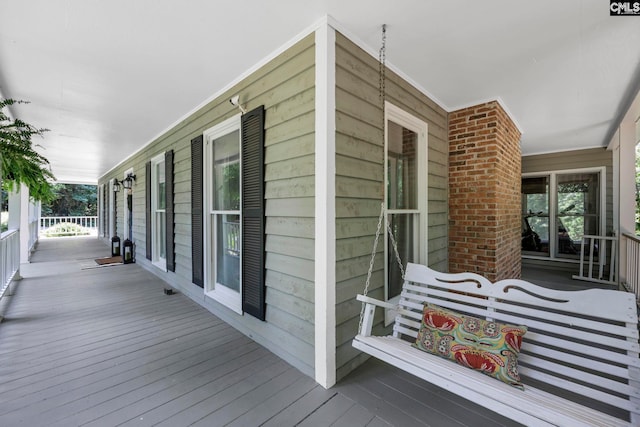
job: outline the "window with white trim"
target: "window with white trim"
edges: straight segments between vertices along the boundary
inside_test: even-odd
[[[242,314],[241,263],[241,199],[240,116],[235,116],[204,132],[205,156],[204,164],[205,232],[205,291],[209,296],[237,312]]]
[[[428,202],[427,185],[428,148],[427,141],[428,130],[427,123],[391,104],[385,103],[385,138],[385,196],[387,212],[387,220],[397,244],[398,254],[404,265],[408,262],[427,264],[428,243],[427,238],[427,206]],[[387,300],[398,299],[403,282],[394,249],[387,233],[385,233],[385,268],[386,272],[385,295]]]
[[[163,153],[151,159],[151,200],[152,254],[152,263],[161,269],[166,271],[166,187],[165,164],[165,154]]]
[[[526,174],[522,178],[522,255],[526,257],[541,257],[553,259],[579,259],[583,235],[604,235],[605,225],[605,167],[585,169]]]

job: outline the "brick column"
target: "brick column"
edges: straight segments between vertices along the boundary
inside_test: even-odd
[[[520,132],[497,101],[486,103],[449,113],[449,271],[453,273],[468,271],[478,273],[493,281],[509,278],[521,278],[521,165]]]

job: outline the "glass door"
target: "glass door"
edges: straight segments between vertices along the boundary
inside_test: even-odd
[[[599,235],[600,223],[600,186],[598,173],[570,173],[557,175],[557,213],[556,256],[566,258],[578,258],[581,250],[583,235]],[[589,248],[585,248],[585,255],[588,255]],[[596,244],[594,251],[598,249]]]

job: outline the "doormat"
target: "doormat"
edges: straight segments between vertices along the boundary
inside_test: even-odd
[[[123,262],[122,257],[123,256],[113,256],[115,257],[111,257],[101,258],[95,259],[95,262],[99,265],[103,265],[121,263]]]

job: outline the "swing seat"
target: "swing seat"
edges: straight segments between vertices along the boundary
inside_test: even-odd
[[[361,295],[357,297],[365,306],[360,333],[353,340],[354,347],[400,369],[525,425],[594,426],[640,426],[640,369],[637,307],[633,293],[599,289],[576,291],[559,291],[541,287],[522,280],[503,280],[493,284],[482,276],[472,273],[450,274],[437,272],[422,265],[408,264],[399,305],[394,305]],[[529,329],[524,336],[517,364],[524,391],[482,373],[413,347],[421,325],[423,304],[427,302],[463,314],[514,325],[524,325]],[[372,327],[383,319],[383,313],[375,314],[376,307],[397,311],[391,336],[372,336]]]

